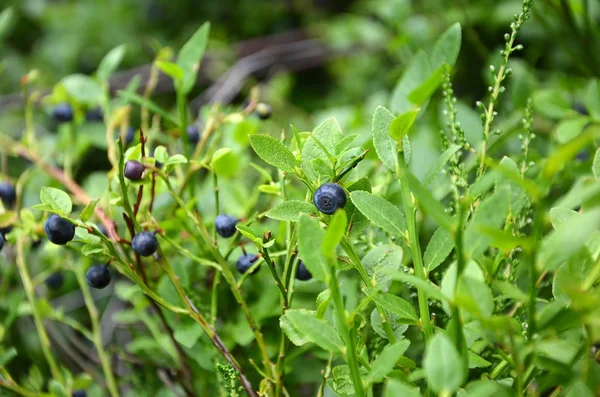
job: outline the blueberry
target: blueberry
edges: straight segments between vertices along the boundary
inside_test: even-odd
[[[190,144],[195,145],[199,142],[200,136],[200,132],[198,126],[194,124],[190,125],[186,128],[187,137],[188,135],[188,140]]]
[[[239,221],[235,218],[229,215],[221,214],[216,217],[215,221],[215,225],[216,231],[221,237],[227,238],[231,237],[235,234],[236,230],[236,225]]]
[[[315,192],[313,199],[314,199],[314,203],[318,210],[323,213],[329,215],[333,214],[336,210],[344,207],[347,199],[346,194],[342,187],[340,185],[332,183],[322,184]]]
[[[13,230],[13,225],[7,225],[9,226],[1,227],[0,228],[0,234],[4,237]]]
[[[144,231],[136,234],[132,240],[132,246],[133,250],[142,256],[146,257],[150,256],[154,254],[158,248],[158,242],[154,232],[150,232]]]
[[[262,103],[258,103],[256,107],[255,112],[260,119],[262,120],[266,120],[270,117],[272,112],[271,108],[268,104],[264,103],[260,102]]]
[[[87,394],[85,390],[76,390],[72,392],[72,397],[87,397]]]
[[[590,156],[589,151],[587,150],[582,150],[576,155],[576,159],[582,162],[584,162],[588,160]]]
[[[111,277],[107,265],[94,265],[87,270],[86,276],[86,280],[89,286],[96,289],[102,289],[106,287],[111,282]]]
[[[64,245],[73,239],[75,234],[75,225],[68,220],[61,217],[53,213],[46,221],[44,225],[44,229],[47,236],[50,241],[55,244],[60,245]]]
[[[0,252],[4,246],[5,242],[5,240],[3,236],[4,235],[0,235]]]
[[[45,283],[49,289],[56,290],[61,288],[63,284],[64,279],[62,273],[58,272],[55,272],[48,277],[46,278]]]
[[[73,120],[73,110],[70,104],[66,103],[60,103],[55,106],[52,110],[52,117],[58,122],[69,122]]]
[[[125,165],[124,172],[124,176],[130,180],[135,181],[141,180],[144,172],[145,168],[141,163],[135,160],[128,160]]]
[[[296,279],[297,279],[301,281],[306,281],[311,279],[312,275],[306,267],[303,262],[304,261],[299,261],[296,274]]]
[[[7,182],[0,182],[0,197],[5,207],[11,207],[15,205],[16,199],[16,191],[15,187],[11,184]]]
[[[92,108],[87,111],[85,115],[85,120],[89,122],[103,122],[104,120],[104,116],[101,108]]]
[[[242,254],[238,259],[236,263],[236,269],[242,274],[246,273],[254,264],[258,259],[259,258],[257,255],[253,254]],[[257,273],[258,269],[259,268],[256,268],[251,274]]]
[[[586,107],[586,106],[581,103],[577,102],[578,103],[573,104],[572,109],[578,113],[585,116],[589,115],[589,113]]]
[[[128,127],[125,132],[125,136],[123,138],[122,136],[123,140],[124,147],[128,147],[133,142],[135,134],[135,130],[131,127]],[[117,140],[121,132],[120,129],[114,134],[114,139]]]

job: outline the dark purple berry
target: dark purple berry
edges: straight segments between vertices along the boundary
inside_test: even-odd
[[[87,394],[85,390],[76,390],[72,392],[72,397],[87,397]]]
[[[55,106],[52,110],[52,117],[58,122],[69,122],[73,120],[73,110],[70,104],[66,103],[60,103]]]
[[[3,235],[0,235],[0,251],[1,251],[5,244],[5,239]]]
[[[133,142],[135,134],[135,130],[131,127],[128,127],[125,132],[125,136],[123,137],[122,135],[123,143],[124,147],[128,147]],[[115,132],[114,136],[115,140],[118,139],[118,138],[121,133],[120,128],[119,130]]]
[[[147,257],[153,255],[157,251],[158,247],[158,242],[154,232],[149,232],[145,231],[139,233],[135,235],[132,241],[132,246],[133,250],[142,256]]]
[[[44,225],[44,229],[47,236],[50,241],[55,244],[60,245],[65,245],[74,238],[75,232],[75,225],[68,220],[61,217],[53,213],[46,221]]]
[[[228,238],[233,236],[237,230],[236,225],[239,221],[235,218],[229,215],[221,214],[216,217],[215,221],[215,225],[216,231],[221,237]]]
[[[199,142],[200,136],[200,132],[198,126],[194,124],[190,125],[186,128],[187,137],[188,135],[188,140],[190,144],[195,145]]]
[[[125,165],[124,172],[124,176],[130,180],[137,181],[141,180],[144,172],[145,168],[141,163],[135,160],[128,160]]]
[[[340,185],[332,183],[322,184],[315,192],[313,199],[314,199],[314,203],[318,210],[323,213],[329,215],[333,214],[337,210],[345,206],[347,198],[346,193]]]
[[[15,187],[11,184],[7,182],[0,182],[0,198],[5,207],[11,207],[15,205],[16,199],[16,191]]]
[[[111,277],[107,265],[94,265],[87,270],[86,277],[86,281],[90,287],[97,289],[102,289],[106,287],[111,282]]]
[[[301,281],[307,281],[311,279],[312,275],[306,267],[303,262],[304,261],[299,261],[296,274],[296,279],[300,280]]]
[[[45,283],[49,289],[56,290],[61,288],[63,284],[64,280],[62,273],[58,272],[55,272],[48,277],[46,278]]]
[[[254,254],[242,254],[238,259],[236,263],[236,269],[237,269],[239,273],[243,274],[247,272],[256,262],[258,259],[260,257]],[[251,274],[257,273],[258,269],[259,268],[256,268]]]
[[[103,122],[104,120],[104,116],[101,108],[97,107],[98,108],[93,108],[88,110],[85,115],[85,120],[89,122]]]

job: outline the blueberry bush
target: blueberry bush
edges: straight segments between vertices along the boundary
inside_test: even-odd
[[[269,85],[248,84],[239,103],[215,101],[196,110],[192,97],[211,33],[211,24],[203,23],[179,49],[161,48],[152,62],[149,83],[140,91],[141,78],[134,76],[115,93],[110,83],[131,46],[118,46],[106,53],[93,73],[67,75],[44,94],[40,68],[20,78],[23,102],[17,131],[3,131],[16,123],[0,121],[2,156],[0,235],[0,396],[53,397],[82,396],[384,396],[556,396],[583,397],[600,395],[600,61],[597,57],[599,7],[585,1],[506,2],[501,48],[493,54],[486,48],[472,19],[479,21],[486,8],[471,4],[430,41],[396,35],[388,50],[393,53],[409,39],[410,56],[386,87],[385,79],[369,82],[371,54],[351,66],[337,65],[342,90],[331,93],[309,125],[282,99],[288,77],[274,78]],[[338,48],[361,42],[387,35],[394,29],[373,24],[370,12],[393,26],[384,16],[408,13],[407,2],[372,2],[328,28],[330,44]],[[466,48],[490,53],[483,81],[487,89],[470,107],[469,79],[457,82]],[[540,28],[561,26],[563,16],[573,30],[548,51],[559,71],[535,69],[546,62]],[[357,95],[358,88],[371,92],[355,109],[335,107],[342,93]],[[166,100],[153,92],[159,75],[169,76],[175,94]],[[87,169],[99,157],[106,158],[106,169]],[[10,19],[9,10],[0,15],[0,27]]]

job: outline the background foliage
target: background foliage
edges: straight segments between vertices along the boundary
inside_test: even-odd
[[[4,179],[18,186],[18,204],[0,214],[0,227],[16,226],[2,252],[0,271],[0,382],[20,385],[17,394],[62,396],[82,388],[95,397],[111,392],[110,372],[119,395],[243,395],[239,377],[210,338],[213,328],[254,389],[270,395],[504,395],[598,395],[600,388],[597,344],[600,339],[598,221],[598,125],[600,118],[599,2],[580,0],[538,1],[512,43],[513,17],[531,2],[483,0],[231,1],[70,1],[26,0],[7,3],[0,17],[0,113]],[[122,212],[131,216],[134,230],[158,229],[162,260],[143,260],[145,282],[127,242],[110,242],[94,227],[103,223],[97,209],[103,207],[122,240],[131,240]],[[336,216],[315,218],[311,191],[327,180],[339,180],[348,193],[348,206]],[[78,221],[77,241],[63,248],[49,243],[42,231],[50,210]],[[112,284],[104,290],[90,290],[82,280],[87,268],[111,258]],[[214,237],[215,214],[228,213],[243,220],[233,241]],[[231,273],[242,250],[263,255],[259,272],[251,277]],[[142,185],[120,179],[125,159],[140,159],[150,168]],[[76,109],[74,123],[58,123],[50,117],[53,106],[66,100]],[[291,281],[299,255],[315,277],[309,282]],[[272,106],[272,117],[263,122],[252,111],[258,100]],[[195,151],[184,132],[193,123],[204,133]],[[113,139],[119,131],[124,138],[129,126],[137,130],[132,145],[122,148]],[[105,114],[103,122],[85,122],[85,112],[100,106]],[[57,271],[65,280],[58,289],[43,282]],[[194,63],[201,57],[204,39],[207,48],[196,85]],[[139,212],[132,216],[140,185],[146,188]],[[233,81],[231,94],[222,102],[223,83]],[[142,155],[139,127],[148,139]],[[84,199],[99,199],[95,210]],[[36,324],[46,330],[49,348]],[[86,193],[72,191],[71,180]],[[69,180],[56,180],[56,169]]]

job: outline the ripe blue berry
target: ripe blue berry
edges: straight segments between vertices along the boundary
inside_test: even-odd
[[[111,282],[111,277],[107,265],[94,265],[87,270],[86,277],[86,281],[90,287],[97,289],[102,289],[106,287]]]
[[[258,259],[259,258],[257,255],[253,254],[242,254],[238,259],[236,263],[236,269],[237,269],[239,273],[243,274],[247,272],[254,264]],[[257,268],[250,274],[253,274],[257,272],[259,268]]]
[[[0,228],[0,234],[4,237],[13,230],[13,225],[7,225],[9,226],[1,227]]]
[[[45,283],[49,289],[56,290],[61,288],[63,284],[64,280],[62,273],[58,272],[53,273],[53,274],[46,278]]]
[[[194,124],[187,126],[186,132],[188,137],[188,139],[189,143],[196,146],[199,141],[200,137],[200,132],[198,127]]]
[[[306,267],[303,262],[304,261],[299,261],[296,274],[296,279],[297,279],[301,281],[306,281],[311,279],[312,275]]]
[[[44,225],[44,229],[47,236],[50,241],[55,244],[60,245],[65,245],[74,238],[75,232],[75,225],[68,220],[61,217],[53,213],[46,221]]]
[[[5,207],[11,207],[15,205],[16,199],[16,192],[15,187],[11,184],[7,182],[0,182],[0,198]]]
[[[322,184],[315,192],[313,199],[314,199],[314,203],[318,210],[323,213],[329,215],[333,214],[336,210],[344,207],[347,199],[346,194],[342,187],[340,185],[332,183]]]
[[[101,122],[104,120],[104,116],[101,108],[92,108],[87,111],[85,115],[85,120],[89,122]]]
[[[258,103],[256,107],[255,112],[260,119],[262,120],[266,120],[270,117],[272,112],[271,108],[268,104],[264,103],[260,102],[262,103]]]
[[[221,237],[227,238],[231,237],[235,234],[236,230],[236,225],[239,221],[235,218],[229,215],[221,214],[216,217],[215,221],[215,225],[216,231]]]
[[[76,390],[72,392],[72,397],[87,397],[87,392],[86,394],[85,390]]]
[[[137,181],[141,180],[144,172],[145,168],[141,163],[135,160],[128,160],[125,165],[124,172],[124,176],[130,180]]]
[[[5,242],[5,240],[3,236],[4,235],[0,235],[0,252],[4,246]]]
[[[52,110],[52,116],[56,121],[61,122],[68,122],[72,121],[73,117],[73,110],[70,104],[66,103],[62,103],[56,105]]]
[[[573,105],[572,109],[578,113],[585,116],[589,115],[589,113],[585,105],[581,103],[578,102]]]
[[[154,232],[150,232],[144,231],[136,234],[132,240],[132,246],[133,250],[145,258],[154,254],[158,248],[158,242]]]

